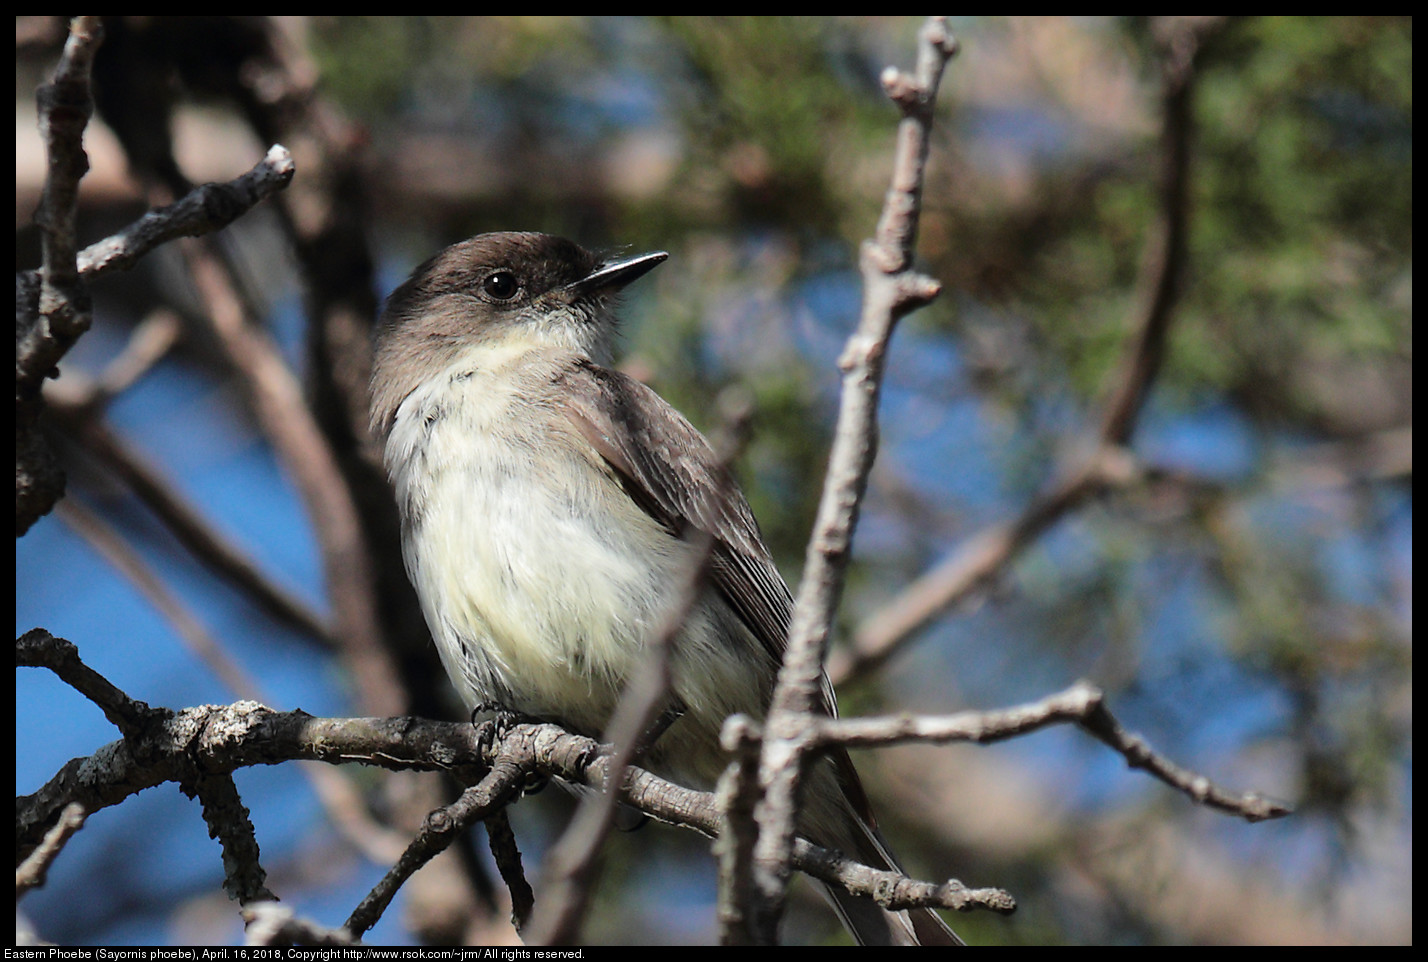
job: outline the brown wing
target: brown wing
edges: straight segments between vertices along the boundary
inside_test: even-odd
[[[618,475],[630,497],[674,536],[685,537],[691,527],[714,537],[711,577],[714,586],[753,633],[775,664],[782,662],[793,604],[791,595],[776,568],[745,498],[702,434],[654,391],[624,374],[583,361],[559,374],[566,411],[581,433]],[[856,817],[850,838],[857,856],[870,865],[893,869],[896,864],[877,830],[869,802],[847,751],[830,752],[837,781]],[[902,913],[886,913],[870,902],[830,889],[841,917],[865,938],[894,924],[900,930],[910,925]],[[934,944],[961,942],[932,910],[920,909],[911,914],[909,939]],[[825,712],[836,717],[836,700],[826,673],[821,680]]]
[[[686,537],[692,527],[714,537],[711,571],[711,583],[746,624],[776,664],[781,664],[793,601],[764,542],[745,498],[706,440],[681,414],[645,385],[621,373],[583,361],[560,374],[567,412],[582,434],[617,473],[633,501],[675,536]]]

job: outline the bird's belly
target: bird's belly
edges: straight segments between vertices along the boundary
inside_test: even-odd
[[[559,718],[579,728],[598,731],[669,600],[668,572],[679,570],[688,548],[635,511],[613,480],[575,456],[535,471],[526,452],[466,438],[472,455],[430,477],[424,517],[404,538],[406,560],[446,667],[469,704],[490,701],[539,717]]]

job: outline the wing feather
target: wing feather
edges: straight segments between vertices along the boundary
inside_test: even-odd
[[[710,572],[712,584],[744,622],[776,664],[781,663],[792,607],[792,598],[762,538],[752,512],[737,485],[702,434],[652,389],[625,374],[582,361],[559,374],[566,412],[579,431],[620,478],[632,500],[676,537],[687,537],[694,528],[714,538]]]

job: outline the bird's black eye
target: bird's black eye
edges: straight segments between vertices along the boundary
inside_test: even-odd
[[[500,300],[508,300],[514,297],[519,291],[519,284],[513,273],[503,270],[490,274],[481,282],[483,291],[490,297]]]

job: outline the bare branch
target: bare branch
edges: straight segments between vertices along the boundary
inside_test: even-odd
[[[29,891],[45,884],[48,870],[70,839],[84,825],[86,814],[84,807],[78,803],[70,803],[64,808],[56,822],[45,835],[42,841],[16,869],[16,894],[17,900]]]
[[[759,770],[760,740],[757,726],[747,716],[737,715],[727,719],[721,732],[721,746],[732,755],[731,761],[720,778],[716,791],[716,800],[722,831],[713,848],[719,864],[718,909],[721,945],[758,945],[759,937],[754,928],[756,921],[748,912],[754,898],[753,881],[754,849],[759,834],[754,812],[760,797],[758,776]]]
[[[93,546],[121,574],[170,622],[181,641],[193,652],[236,697],[267,700],[260,684],[229,656],[222,645],[119,534],[75,497],[61,502],[58,509],[60,518]],[[344,776],[322,767],[302,766],[303,771],[340,834],[370,858],[379,861],[389,856],[395,834],[376,823],[370,816],[357,791]]]
[[[246,925],[245,944],[251,946],[354,946],[362,944],[349,933],[341,929],[331,929],[297,916],[292,909],[271,900],[246,906],[242,913]]]
[[[1162,364],[1166,348],[1166,340],[1185,267],[1190,206],[1188,199],[1191,144],[1193,129],[1191,110],[1195,60],[1205,39],[1223,26],[1224,18],[1171,17],[1157,21],[1156,33],[1161,45],[1162,107],[1162,143],[1159,223],[1149,239],[1140,277],[1141,301],[1138,318],[1132,320],[1130,328],[1136,332],[1104,415],[1100,436],[1105,445],[1129,444],[1140,411]]]
[[[78,802],[88,813],[117,804],[141,790],[171,781],[190,786],[199,778],[226,778],[239,768],[302,759],[338,764],[358,762],[396,770],[447,770],[474,785],[454,806],[436,812],[393,870],[348,920],[354,931],[363,931],[375,921],[400,884],[475,819],[490,817],[516,794],[526,774],[537,773],[596,788],[609,782],[610,760],[595,741],[547,724],[517,724],[491,738],[491,729],[411,718],[321,719],[300,711],[276,712],[250,700],[225,706],[200,706],[175,712],[150,710],[122,741],[110,743],[88,757],[73,759],[34,794],[16,798],[17,864],[40,845],[67,805]],[[999,910],[1009,901],[1005,895],[971,895],[958,883],[920,883],[895,873],[875,870],[800,839],[792,849],[791,865],[822,880],[871,897],[953,908],[990,907]],[[716,837],[721,826],[715,796],[677,786],[634,766],[624,776],[627,802],[656,819]],[[117,690],[81,663],[71,644],[37,629],[17,642],[17,663],[37,665],[64,664],[62,676],[82,692],[113,702]],[[225,848],[234,847],[242,891],[256,898],[261,885],[246,815],[225,826]],[[217,804],[237,801],[227,790],[205,780]],[[523,882],[512,886],[513,903],[521,913]],[[511,879],[512,862],[502,872]]]
[[[283,145],[273,145],[263,159],[246,173],[226,183],[208,183],[196,187],[175,203],[152,210],[123,230],[85,249],[80,255],[80,270],[90,279],[113,270],[127,270],[152,249],[179,237],[196,237],[220,231],[268,197],[287,187],[294,178],[296,167],[290,152]]]
[[[265,887],[266,873],[259,862],[259,848],[248,810],[243,804],[231,774],[213,774],[205,773],[179,785],[184,792],[200,801],[204,820],[209,828],[209,835],[220,842],[225,875],[223,886],[229,897],[244,905],[257,901],[275,900],[276,896]]]
[[[1200,803],[1254,821],[1282,817],[1292,813],[1291,807],[1254,793],[1233,793],[1219,787],[1203,775],[1181,768],[1153,750],[1142,738],[1124,730],[1105,706],[1104,691],[1083,680],[1064,690],[1032,703],[1008,709],[964,712],[946,716],[920,717],[907,714],[867,719],[817,719],[819,746],[870,747],[917,741],[942,743],[966,741],[985,744],[1015,737],[1055,724],[1075,723],[1124,756],[1131,767],[1141,768]]]
[[[987,910],[1008,915],[1016,910],[1016,902],[1009,893],[999,888],[970,888],[954,878],[940,883],[912,879],[897,872],[878,869],[861,864],[838,852],[818,847],[801,838],[796,840],[793,853],[795,865],[810,876],[853,893],[871,898],[886,909],[944,908],[956,911]]]
[[[490,814],[485,820],[489,847],[499,872],[509,891],[512,905],[511,920],[517,931],[521,932],[529,923],[534,904],[534,894],[525,876],[520,853],[505,808]]]
[[[98,17],[76,17],[54,81],[40,89],[40,118],[49,158],[49,172],[37,219],[42,234],[43,260],[40,270],[16,274],[17,534],[22,534],[60,498],[64,475],[37,429],[41,384],[91,322],[87,282],[113,268],[128,268],[153,247],[179,236],[190,236],[220,229],[290,182],[294,172],[292,157],[278,145],[253,170],[229,183],[200,186],[176,204],[149,213],[125,230],[78,253],[75,209],[79,181],[88,168],[81,137],[93,108],[88,75],[103,30]]]
[[[519,766],[503,761],[494,766],[482,780],[465,790],[456,802],[430,813],[425,820],[417,837],[413,839],[396,864],[354,910],[343,926],[358,937],[375,925],[402,885],[409,877],[443,851],[473,823],[490,817],[518,796],[523,784],[525,773]]]
[[[38,430],[41,382],[55,370],[60,358],[92,323],[89,293],[76,268],[78,188],[89,164],[83,148],[83,134],[93,110],[89,77],[95,52],[102,39],[102,25],[98,17],[76,17],[53,80],[38,91],[40,127],[47,151],[48,167],[40,206],[35,219],[41,230],[42,266],[37,276],[16,275],[16,535],[21,535],[62,496],[65,480],[53,451]]]
[[[89,79],[94,55],[104,35],[100,17],[79,17],[74,20],[53,80],[39,89],[38,96],[41,133],[46,145],[48,162],[47,180],[35,219],[41,230],[43,263],[40,272],[41,287],[39,312],[45,323],[45,333],[54,345],[47,364],[29,370],[30,376],[44,376],[71,342],[87,329],[90,321],[88,298],[80,281],[76,263],[78,194],[80,181],[90,168],[83,146],[83,134],[94,109]]]
[[[1162,163],[1159,222],[1148,240],[1138,285],[1143,295],[1126,328],[1133,331],[1100,419],[1101,426],[1094,441],[1081,447],[1076,462],[1061,465],[1052,473],[1057,480],[1012,521],[995,524],[967,539],[944,561],[920,577],[860,626],[848,651],[836,653],[830,661],[830,676],[837,685],[877,667],[917,631],[950,607],[966,599],[1003,570],[1041,534],[1096,493],[1135,481],[1141,474],[1126,448],[1163,360],[1187,254],[1192,104],[1195,57],[1209,37],[1223,25],[1223,18],[1171,18],[1158,27],[1162,50]]]
[[[1030,503],[1016,519],[991,525],[963,542],[951,556],[917,578],[859,627],[848,650],[837,651],[830,657],[829,674],[836,685],[874,669],[897,651],[903,642],[953,604],[966,600],[1001,573],[1024,549],[1069,512],[1108,487],[1126,485],[1139,478],[1139,465],[1129,453],[1118,447],[1100,447],[1091,458],[1075,466]]]
[[[858,512],[876,452],[876,415],[886,348],[897,320],[937,295],[938,282],[910,273],[933,108],[942,70],[957,48],[942,18],[933,17],[919,33],[917,76],[910,77],[891,70],[883,74],[884,87],[905,114],[899,126],[892,178],[874,240],[864,244],[860,261],[864,290],[861,318],[839,362],[844,375],[839,414],[822,495],[793,612],[786,653],[765,725],[759,780],[766,794],[756,810],[760,834],[755,848],[754,887],[757,897],[748,913],[759,941],[772,944],[784,901],[794,840],[799,782],[799,744],[822,701],[823,667],[830,627],[841,593]]]
[[[47,381],[45,385],[45,400],[52,408],[61,402],[74,407],[82,406],[101,412],[120,394],[136,383],[167,355],[180,340],[183,322],[175,311],[161,306],[149,312],[131,332],[123,348],[106,365],[97,377],[92,378],[77,369],[68,369],[62,379]]]
[[[97,672],[85,665],[80,658],[77,647],[68,641],[54,636],[43,629],[35,628],[16,640],[16,667],[46,667],[62,680],[99,707],[107,719],[126,736],[143,732],[153,719],[168,716],[167,710],[150,708],[146,703],[132,699]]]
[[[286,149],[276,144],[254,168],[229,183],[200,185],[176,203],[152,210],[119,232],[82,250],[76,257],[77,278],[88,282],[112,270],[127,270],[154,248],[180,237],[195,237],[223,228],[293,180],[295,169],[294,161]],[[57,343],[53,323],[45,325],[27,325],[21,338],[17,340],[17,373],[27,379],[42,379],[73,341]],[[40,277],[44,270],[17,275],[17,283],[27,285]]]

